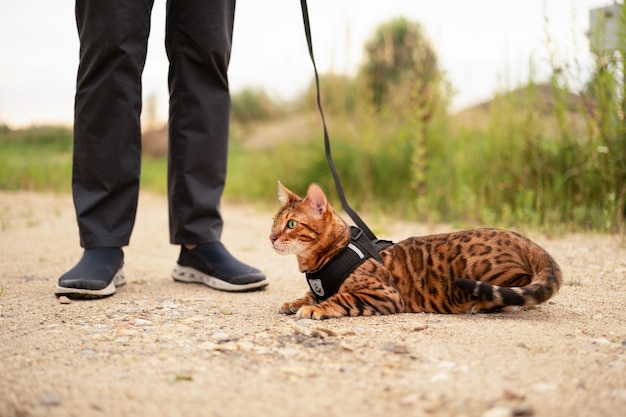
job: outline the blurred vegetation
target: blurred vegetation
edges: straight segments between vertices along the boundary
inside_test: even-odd
[[[32,189],[37,190],[48,189],[56,191],[64,191],[68,189],[69,178],[71,178],[71,160],[72,142],[71,131],[65,127],[43,126],[14,131],[5,126],[0,126],[0,189]]]
[[[599,66],[583,91],[573,94],[571,84],[578,62],[559,62],[548,35],[546,41],[552,73],[549,79],[538,82],[532,74],[524,87],[499,93],[488,103],[451,115],[447,111],[452,89],[437,64],[436,54],[418,24],[398,19],[380,26],[366,46],[367,60],[355,77],[331,74],[321,75],[322,100],[328,121],[334,159],[350,203],[358,210],[379,211],[422,221],[489,225],[505,227],[530,227],[553,231],[568,230],[624,232],[626,177],[624,66],[625,53],[620,51],[594,57]],[[294,191],[303,193],[310,181],[317,181],[334,197],[334,186],[324,155],[320,119],[310,130],[291,133],[293,138],[270,147],[248,147],[245,141],[235,141],[237,148],[232,157],[228,193],[230,198],[275,198],[273,191],[278,178]],[[315,113],[315,86],[313,82],[297,108]],[[236,173],[255,171],[254,181]]]
[[[275,101],[262,89],[247,88],[232,95],[232,115],[233,119],[242,124],[248,124],[252,122],[271,120],[284,116],[285,112],[283,108],[275,103]]]
[[[13,130],[4,125],[0,125],[0,190],[19,190],[50,191],[67,193],[71,192],[73,133],[71,128],[64,126],[35,126],[23,129]],[[147,188],[157,192],[166,192],[166,162],[164,158],[152,158],[148,157],[143,160],[142,166],[141,181]]]
[[[379,27],[365,46],[365,61],[356,76],[321,74],[322,99],[331,139],[333,157],[349,201],[356,210],[380,212],[412,220],[506,227],[528,227],[551,231],[579,230],[624,233],[626,189],[626,139],[625,50],[595,54],[596,69],[582,91],[572,93],[573,68],[580,64],[557,60],[548,35],[546,41],[552,72],[550,78],[539,81],[532,74],[523,87],[497,93],[493,100],[455,114],[447,112],[453,91],[438,63],[437,54],[419,24],[403,19],[395,19]],[[331,175],[325,159],[322,128],[315,101],[315,85],[314,81],[295,102],[285,103],[274,99],[261,90],[249,89],[233,95],[233,117],[226,198],[233,200],[260,201],[275,208],[277,179],[294,191],[303,194],[311,181],[319,182],[339,209]],[[0,188],[69,191],[71,172],[71,130],[49,127],[14,131],[0,128]],[[144,188],[165,192],[165,159],[145,157],[141,180]]]

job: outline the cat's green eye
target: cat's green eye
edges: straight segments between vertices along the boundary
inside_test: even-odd
[[[287,228],[292,229],[293,229],[297,226],[298,222],[296,220],[290,219],[287,223]]]

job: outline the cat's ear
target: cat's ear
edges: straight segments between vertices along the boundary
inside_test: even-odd
[[[309,203],[313,209],[321,215],[325,214],[329,208],[327,199],[325,195],[320,186],[315,183],[313,183],[309,186],[305,200],[305,201]]]
[[[290,202],[299,201],[302,199],[288,189],[279,181],[278,182],[278,199],[280,203],[284,205],[285,204]]]

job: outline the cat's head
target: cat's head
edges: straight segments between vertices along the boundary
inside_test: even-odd
[[[281,205],[275,216],[270,235],[270,240],[274,250],[280,254],[296,254],[301,270],[307,270],[322,260],[331,248],[349,239],[349,226],[334,212],[321,188],[313,182],[309,187],[306,195],[303,199],[278,182],[278,198]]]

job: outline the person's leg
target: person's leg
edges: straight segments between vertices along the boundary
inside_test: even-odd
[[[88,249],[96,247],[120,247],[128,244],[134,223],[137,204],[141,158],[141,139],[140,116],[142,103],[141,99],[141,78],[146,56],[152,0],[116,1],[82,0],[76,2],[76,17],[80,43],[80,54],[75,101],[73,195],[82,246]]]
[[[230,56],[234,14],[234,0],[205,0],[199,1],[169,0],[167,4],[166,33],[166,50],[170,62],[169,81],[170,96],[169,141],[169,184],[170,236],[173,244],[195,244],[220,240],[223,224],[220,212],[220,200],[225,184],[231,102],[228,83],[227,72]]]
[[[55,294],[94,297],[110,295],[115,291],[115,284],[120,285],[124,283],[122,271],[123,254],[119,248],[128,244],[135,220],[138,196],[141,159],[141,140],[140,117],[142,103],[141,96],[141,77],[145,61],[153,0],[118,1],[82,0],[76,2],[75,11],[80,44],[80,54],[75,101],[74,146],[72,187],[81,244],[85,251],[79,263],[60,278]]]
[[[181,256],[174,272],[174,279],[187,282],[201,282],[218,289],[237,291],[264,287],[267,283],[261,271],[236,261],[220,243],[223,224],[220,208],[220,201],[225,184],[231,104],[227,72],[230,58],[235,8],[235,0],[167,0],[166,49],[170,64],[169,80],[170,100],[168,186],[171,243],[182,245]]]

